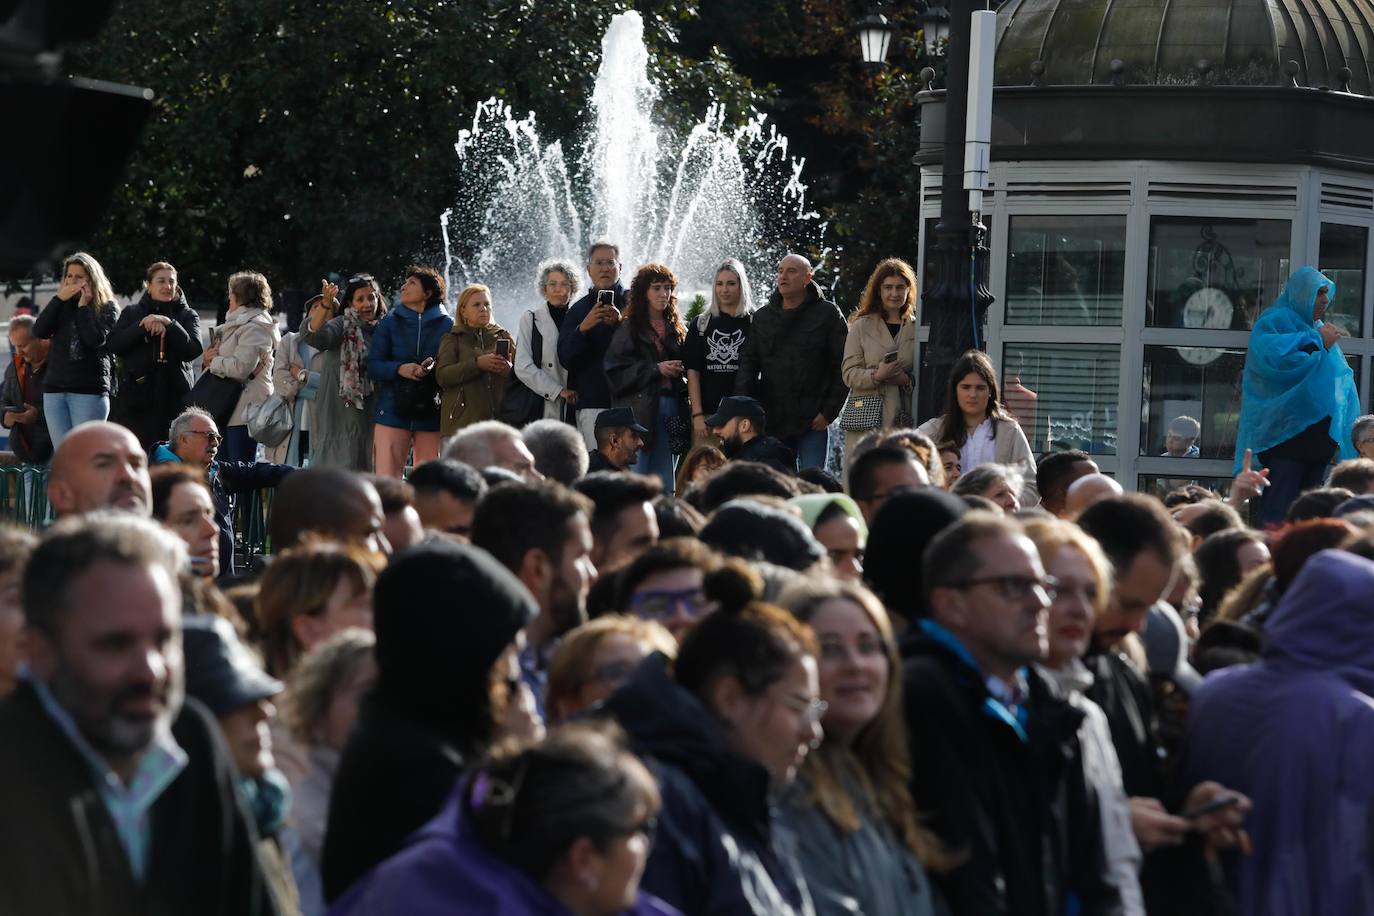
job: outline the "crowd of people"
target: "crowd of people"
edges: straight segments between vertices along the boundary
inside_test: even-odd
[[[0,912],[22,914],[704,914],[917,916],[1007,914],[1374,913],[1366,746],[1374,742],[1374,459],[1353,457],[1291,496],[1276,527],[1247,527],[1251,501],[1272,515],[1289,438],[1327,456],[1364,449],[1374,418],[1308,413],[1342,442],[1266,418],[1225,499],[1194,484],[1157,496],[1126,493],[1081,450],[1034,457],[985,353],[965,353],[949,379],[945,413],[916,428],[910,416],[915,277],[900,260],[879,265],[851,322],[822,296],[803,258],[784,258],[770,302],[754,310],[739,262],[721,268],[711,309],[683,324],[670,269],[647,264],[623,290],[614,246],[598,245],[588,259],[594,290],[579,301],[571,264],[551,264],[539,278],[547,302],[526,314],[514,336],[492,324],[489,292],[469,286],[449,320],[442,277],[422,267],[409,272],[394,310],[369,276],[348,280],[340,316],[328,283],[296,338],[318,349],[295,380],[316,389],[306,454],[338,459],[258,461],[251,383],[278,369],[269,291],[260,275],[235,274],[227,329],[196,356],[199,333],[167,265],[157,265],[132,327],[168,361],[148,363],[149,396],[101,418],[111,382],[144,363],[103,358],[131,310],[105,316],[95,262],[74,258],[50,313],[14,326],[20,395],[62,354],[61,386],[39,398],[45,423],[15,418],[14,427],[53,442],[47,494],[57,519],[45,532],[0,531]],[[271,489],[270,555],[244,560],[235,535],[235,494]],[[195,405],[193,361],[250,377],[233,405]],[[1283,368],[1309,358],[1329,373],[1329,348],[1311,310]],[[826,472],[822,440],[837,417],[845,432],[843,473]],[[1300,272],[1284,295],[1297,304],[1326,288]],[[490,415],[519,402],[523,428]]]

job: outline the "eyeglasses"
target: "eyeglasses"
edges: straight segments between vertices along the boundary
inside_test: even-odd
[[[373,282],[374,278],[370,275],[365,274],[361,274],[349,278],[346,282],[349,284],[360,283],[368,283]]]
[[[613,258],[609,259],[603,258],[593,260],[590,262],[592,266],[605,268],[608,267],[615,267],[619,262]]]
[[[996,587],[1003,598],[1009,601],[1018,602],[1024,601],[1032,595],[1043,599],[1046,604],[1054,601],[1059,587],[1059,581],[1050,575],[1042,579],[1026,576],[1005,575],[984,577],[951,584],[947,587],[963,590],[982,585],[991,585]]]
[[[706,609],[708,604],[705,594],[700,588],[679,590],[659,590],[636,592],[629,601],[636,615],[645,618],[659,620],[670,618],[679,608],[688,616],[694,618],[702,614]]]
[[[218,433],[213,431],[188,430],[187,434],[204,436],[209,444],[218,444],[224,441],[222,436]]]
[[[783,705],[792,711],[804,717],[806,723],[812,725],[819,724],[828,710],[828,704],[823,700],[789,694],[783,701]]]

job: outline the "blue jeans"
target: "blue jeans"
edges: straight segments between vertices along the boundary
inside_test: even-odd
[[[44,414],[54,449],[58,446],[63,438],[75,427],[82,423],[94,420],[106,420],[109,414],[110,398],[106,395],[52,392],[45,392],[43,396]]]
[[[217,452],[216,458],[220,461],[233,462],[255,462],[258,444],[251,436],[246,425],[234,425],[226,428],[223,432],[224,438]]]
[[[675,483],[675,457],[671,452],[668,439],[667,422],[669,417],[677,416],[679,412],[679,402],[676,395],[669,393],[659,394],[657,417],[653,431],[653,446],[642,450],[631,470],[642,474],[659,476],[663,483],[663,494],[673,495]]]
[[[1282,524],[1293,501],[1306,490],[1321,486],[1330,461],[1305,461],[1281,457],[1269,459],[1266,463],[1269,472],[1269,485],[1260,498],[1258,514],[1258,527],[1262,529],[1270,525]]]
[[[782,440],[797,453],[799,470],[810,467],[825,468],[828,454],[829,428],[821,430],[808,430]]]

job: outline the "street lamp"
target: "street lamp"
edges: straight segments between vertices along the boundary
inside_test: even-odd
[[[873,11],[857,22],[855,28],[859,38],[864,66],[877,71],[884,66],[891,39],[896,30],[883,14]]]
[[[928,58],[932,59],[938,56],[949,38],[951,18],[949,10],[941,0],[928,0],[921,16],[925,46]]]

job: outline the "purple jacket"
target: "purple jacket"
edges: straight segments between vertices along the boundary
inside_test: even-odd
[[[1187,786],[1208,778],[1250,796],[1254,806],[1245,824],[1255,847],[1252,856],[1232,855],[1226,862],[1228,880],[1241,912],[1253,916],[1298,916],[1302,914],[1374,914],[1374,863],[1371,859],[1374,788],[1374,563],[1340,550],[1325,550],[1311,558],[1286,593],[1266,628],[1266,643],[1259,663],[1213,673],[1191,698],[1183,771]]]
[[[525,874],[485,851],[463,818],[461,800],[464,783],[460,783],[436,817],[410,837],[406,847],[358,881],[329,911],[329,916],[544,916],[571,916],[571,912]],[[679,912],[654,898],[641,894],[636,904],[623,916],[680,916]]]

